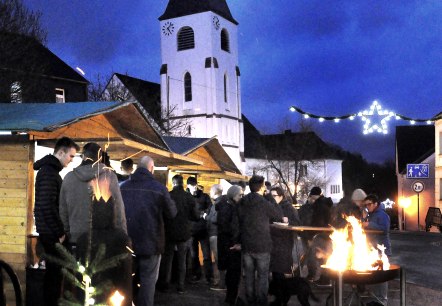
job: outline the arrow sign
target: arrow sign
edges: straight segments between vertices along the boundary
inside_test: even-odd
[[[429,178],[429,164],[407,164],[407,173],[406,177],[415,179],[418,178],[420,179],[425,178]]]

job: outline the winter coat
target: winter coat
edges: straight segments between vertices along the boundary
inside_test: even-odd
[[[274,221],[281,222],[283,216],[282,211],[279,207],[272,204],[259,194],[254,192],[252,192],[243,197],[239,203],[238,208],[239,227],[241,235],[241,242],[242,252],[266,253],[270,253],[272,247],[272,243],[270,235],[270,223]]]
[[[361,220],[362,216],[361,209],[356,204],[351,201],[351,199],[347,199],[343,198],[337,205],[332,208],[331,213],[331,218],[330,223],[333,227],[338,228],[343,228],[347,225],[347,221],[345,220],[345,216],[353,216],[359,220]]]
[[[232,200],[225,197],[221,197],[221,199],[215,206],[217,213],[217,227],[218,233],[217,240],[218,262],[218,268],[221,270],[225,270],[228,268],[229,264],[230,247],[234,245],[239,243],[239,232],[238,213],[236,204]]]
[[[217,213],[217,211],[216,206],[223,201],[227,200],[227,195],[222,195],[224,196],[219,196],[211,206],[209,209],[206,217],[208,234],[209,237],[216,236],[218,235]]]
[[[130,179],[123,182],[121,186],[121,192],[124,200],[128,227],[128,233],[132,241],[134,250],[137,256],[148,256],[160,254],[164,252],[165,242],[164,218],[173,219],[177,213],[177,208],[166,187],[156,180],[150,172],[144,168],[138,168],[131,176]]]
[[[365,229],[380,230],[383,232],[380,234],[376,234],[368,233],[367,235],[370,241],[376,249],[377,244],[382,245],[386,248],[385,253],[386,255],[390,256],[392,255],[391,248],[391,244],[389,232],[390,232],[390,218],[386,212],[384,207],[381,203],[377,209],[368,215],[368,225]]]
[[[56,241],[64,235],[64,230],[62,222],[59,215],[59,196],[62,183],[62,179],[59,174],[63,167],[59,160],[54,155],[48,155],[34,163],[34,170],[38,170],[35,183],[35,202],[34,213],[37,232],[41,235],[47,235]]]
[[[290,273],[293,262],[292,251],[294,244],[294,240],[296,236],[295,232],[287,230],[271,227],[272,248],[270,266],[270,271],[274,272],[285,273]],[[289,225],[300,225],[300,223],[297,212],[289,201],[285,200],[278,205],[282,210],[283,216],[288,218],[289,222]]]
[[[329,226],[330,220],[330,215],[331,209],[333,205],[331,198],[322,196],[320,196],[313,204],[313,214],[312,219],[311,226],[324,227],[325,227]]]
[[[207,223],[203,216],[204,213],[208,213],[209,209],[212,205],[212,203],[209,195],[205,193],[204,194],[201,190],[197,190],[196,196],[195,194],[194,197],[197,203],[197,207],[200,213],[200,218],[195,222],[193,222],[192,231],[192,236],[198,240],[208,238]]]
[[[91,162],[84,162],[65,176],[62,184],[60,196],[60,216],[63,223],[65,231],[68,234],[70,243],[76,243],[78,238],[81,234],[90,230],[90,224],[91,206],[94,193],[94,188],[96,188],[97,182],[103,195],[108,188],[110,193],[114,209],[113,220],[114,228],[123,230],[127,234],[126,218],[123,203],[117,178],[114,172],[101,163],[92,164]]]
[[[195,221],[199,219],[199,214],[194,197],[184,190],[182,186],[175,186],[170,193],[171,198],[176,203],[177,213],[174,219],[165,219],[165,227],[166,239],[173,242],[181,242],[186,241],[191,238],[191,231],[192,225],[191,221]]]

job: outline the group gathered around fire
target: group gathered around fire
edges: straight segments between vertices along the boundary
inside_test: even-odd
[[[378,231],[367,235],[373,245],[383,245],[387,256],[391,255],[389,234],[390,220],[383,206],[374,194],[367,195],[362,189],[355,189],[350,199],[343,198],[337,205],[323,195],[320,187],[313,187],[305,204],[296,210],[281,186],[269,186],[262,176],[253,175],[247,184],[232,185],[226,190],[219,184],[214,184],[206,194],[195,176],[189,176],[185,181],[182,175],[172,176],[172,191],[154,178],[154,160],[148,156],[141,157],[134,172],[131,158],[123,160],[118,174],[109,166],[109,157],[97,143],[87,143],[82,149],[71,139],[64,137],[57,141],[53,153],[35,162],[33,170],[38,170],[35,183],[35,201],[34,216],[40,244],[44,251],[42,257],[45,261],[44,293],[45,305],[57,305],[62,300],[80,301],[90,295],[83,289],[70,283],[62,272],[62,264],[50,258],[61,258],[59,243],[87,269],[92,265],[97,272],[90,279],[91,286],[100,289],[91,295],[96,303],[106,304],[111,294],[117,290],[124,297],[122,305],[153,306],[155,291],[186,294],[186,285],[205,281],[210,289],[225,292],[225,305],[287,305],[291,296],[296,294],[301,305],[309,305],[309,297],[315,299],[310,286],[330,286],[330,277],[323,273],[321,267],[333,250],[329,231],[320,231],[323,227],[343,228],[347,226],[346,216],[355,216],[364,228]],[[387,282],[368,287],[376,298],[366,305],[387,305]],[[58,173],[71,162],[77,153],[81,153],[82,162],[62,179]],[[315,227],[318,231],[307,230],[299,232],[283,229],[290,226]],[[98,260],[108,263],[108,267],[100,267]],[[268,295],[273,295],[272,302],[268,302]],[[86,280],[79,275],[79,282]]]

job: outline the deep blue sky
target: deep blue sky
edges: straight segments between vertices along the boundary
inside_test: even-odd
[[[288,111],[289,106],[295,105],[310,113],[333,116],[357,112],[368,108],[376,98],[385,108],[409,117],[430,118],[442,111],[442,0],[377,1],[369,0],[330,1],[324,0],[229,0],[228,3],[233,16],[239,23],[239,43],[243,112],[262,133],[279,132],[289,124],[294,130],[302,116]],[[48,30],[48,47],[72,67],[81,67],[91,81],[97,73],[107,75],[114,71],[159,83],[160,51],[160,30],[158,18],[166,8],[168,0],[74,0],[23,0],[30,9],[42,11],[43,26]],[[314,124],[314,128],[323,139],[354,152],[360,152],[367,160],[380,162],[394,157],[394,124],[409,125],[406,121],[390,123],[390,134],[386,136],[375,134],[362,136],[362,121],[356,120],[345,123],[324,122]]]

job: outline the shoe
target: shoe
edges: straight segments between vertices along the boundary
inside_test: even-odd
[[[185,294],[186,290],[185,292],[184,288],[177,288],[177,293],[180,294]]]
[[[227,289],[218,285],[212,285],[214,286],[210,286],[210,290],[217,291],[226,291]]]
[[[195,276],[195,275],[191,277],[188,281],[189,283],[194,284],[200,281],[201,277],[202,276]]]

